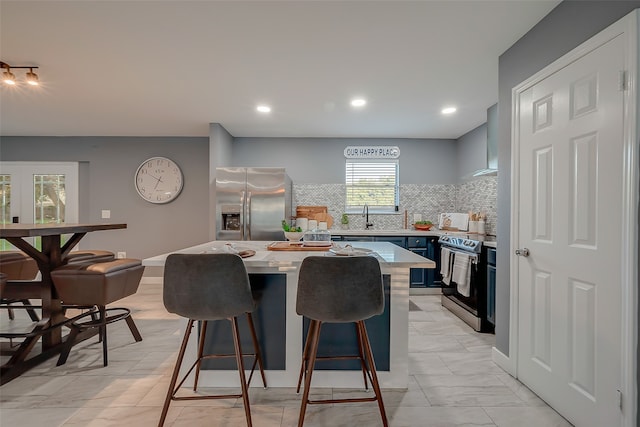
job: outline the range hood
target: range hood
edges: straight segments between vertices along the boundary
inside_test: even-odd
[[[498,169],[498,157],[497,136],[498,130],[497,103],[487,109],[487,167],[476,171],[472,174],[475,177],[497,175]]]

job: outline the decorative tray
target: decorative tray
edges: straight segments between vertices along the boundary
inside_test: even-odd
[[[330,251],[332,253],[339,256],[360,256],[371,255],[375,253],[371,250],[366,248],[353,247],[350,245],[346,245],[344,248],[338,247],[331,248]]]
[[[308,241],[304,241],[303,239],[302,246],[307,247],[330,247],[333,245],[332,241],[328,240],[319,240],[313,241],[315,240]]]
[[[331,245],[321,246],[305,246],[300,242],[286,242],[278,241],[274,242],[267,246],[267,249],[273,251],[328,251],[332,247]]]

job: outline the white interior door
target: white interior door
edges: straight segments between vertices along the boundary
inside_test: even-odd
[[[5,223],[10,223],[16,220],[22,223],[78,223],[78,163],[74,162],[0,162],[0,222]],[[2,240],[2,250],[10,249],[8,243]],[[37,241],[31,243],[38,245]]]
[[[624,92],[619,83],[620,72],[624,70],[625,48],[624,37],[617,36],[520,93],[518,101],[519,179],[519,218],[517,247],[529,249],[529,256],[517,257],[518,283],[518,347],[517,374],[518,378],[576,426],[620,426],[622,414],[618,400],[621,383],[622,338],[621,263],[622,217]]]

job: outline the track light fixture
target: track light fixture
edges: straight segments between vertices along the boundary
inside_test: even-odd
[[[2,74],[2,79],[4,84],[9,85],[16,85],[16,78],[15,74],[11,72],[11,69],[28,69],[29,71],[25,73],[26,82],[30,85],[35,86],[39,85],[39,78],[37,74],[32,71],[36,69],[40,68],[36,66],[12,66],[4,62],[0,61],[0,68],[5,70]]]

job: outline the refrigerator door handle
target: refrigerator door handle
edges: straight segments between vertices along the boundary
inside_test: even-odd
[[[246,205],[247,211],[246,215],[247,221],[246,220],[247,228],[247,233],[248,235],[246,240],[252,240],[251,233],[251,199],[252,193],[249,191],[247,194],[247,201]]]
[[[241,207],[240,212],[240,240],[244,240],[245,226],[245,191],[241,191],[241,198],[240,203]]]

